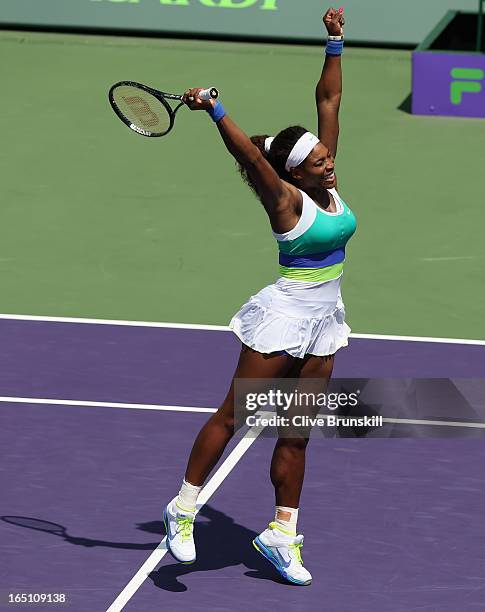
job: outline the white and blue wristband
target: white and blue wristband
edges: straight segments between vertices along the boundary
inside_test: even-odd
[[[226,114],[226,112],[221,102],[217,101],[215,105],[210,108],[207,112],[211,117],[214,122],[214,123],[218,123]]]
[[[338,56],[342,55],[343,51],[344,43],[344,36],[328,36],[327,40],[326,49],[325,48],[326,55],[334,56]]]

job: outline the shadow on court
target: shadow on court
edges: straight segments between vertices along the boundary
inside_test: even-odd
[[[405,113],[410,114],[412,113],[412,94],[410,93],[401,103],[397,108],[399,110]]]
[[[262,558],[252,545],[252,540],[259,534],[235,522],[232,518],[209,505],[205,505],[199,512],[194,531],[196,539],[197,553],[197,559],[194,564],[188,565],[177,563],[162,566],[156,571],[150,573],[149,577],[158,588],[174,592],[184,592],[189,588],[178,579],[194,572],[201,572],[218,570],[231,566],[242,565],[249,569],[244,574],[251,578],[267,580],[279,583],[284,582],[272,567],[269,562]],[[153,528],[162,524],[155,522]],[[199,520],[204,517],[209,520]]]
[[[163,566],[149,575],[155,586],[169,591],[178,592],[186,591],[187,587],[177,579],[180,577],[195,572],[212,571],[231,566],[244,565],[248,570],[245,575],[252,578],[268,580],[280,583],[284,582],[270,564],[259,555],[252,545],[252,541],[258,534],[235,522],[232,518],[206,504],[199,512],[195,528],[197,551],[197,561],[191,565],[185,565],[178,563]],[[63,525],[40,519],[23,516],[5,515],[0,517],[2,521],[22,528],[45,533],[61,538],[66,542],[78,546],[150,551],[156,549],[164,532],[163,521],[152,521],[136,524],[138,530],[158,535],[158,541],[151,543],[116,542],[71,535]]]
[[[138,543],[116,542],[73,536],[69,534],[64,526],[55,523],[30,517],[18,516],[10,516],[6,515],[0,517],[2,521],[16,526],[46,533],[59,537],[70,544],[88,547],[102,547],[122,549],[141,550],[153,550],[157,547],[159,542],[151,543]],[[143,523],[136,526],[142,530],[146,531]]]

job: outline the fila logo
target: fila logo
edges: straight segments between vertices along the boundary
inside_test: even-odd
[[[468,68],[453,68],[450,73],[452,79],[450,86],[450,100],[453,105],[459,105],[463,102],[463,93],[479,93],[482,91],[483,81],[485,77],[484,71],[480,69]]]

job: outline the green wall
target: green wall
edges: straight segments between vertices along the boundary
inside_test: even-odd
[[[117,28],[175,33],[210,34],[266,37],[271,38],[278,37],[316,41],[322,38],[321,16],[327,6],[320,0],[0,0],[0,24]],[[349,40],[382,43],[418,44],[449,9],[476,10],[478,5],[477,0],[365,0],[346,0],[344,4],[348,18],[346,33]]]
[[[10,61],[0,62],[2,94],[0,165],[0,313],[224,324],[247,298],[278,277],[277,250],[264,210],[241,180],[211,121],[203,114],[180,109],[174,131],[164,139],[147,139],[134,134],[117,119],[107,102],[107,89],[116,81],[129,78],[178,92],[193,84],[213,84],[219,86],[227,112],[248,133],[273,133],[296,122],[315,130],[314,88],[323,57],[316,47],[0,32],[0,53]],[[403,51],[348,49],[344,58],[344,93],[337,169],[340,193],[357,214],[358,231],[349,244],[343,290],[349,322],[355,332],[484,338],[485,269],[483,183],[483,149],[485,120],[414,116],[398,109],[410,90],[411,52]]]

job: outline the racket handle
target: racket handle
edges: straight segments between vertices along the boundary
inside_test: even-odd
[[[217,99],[219,96],[219,91],[214,87],[210,87],[212,88],[205,89],[200,91],[198,95],[198,96],[200,100],[204,100]]]

